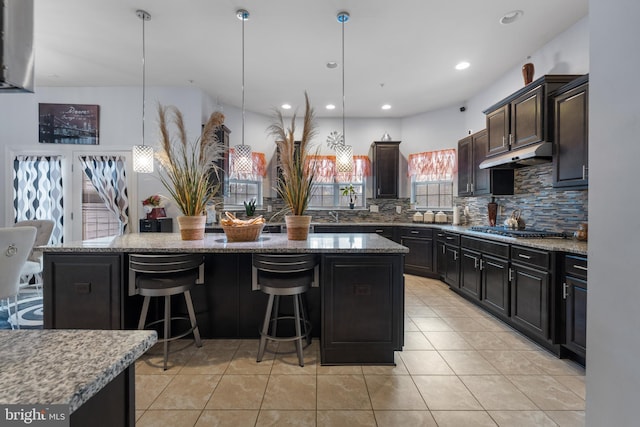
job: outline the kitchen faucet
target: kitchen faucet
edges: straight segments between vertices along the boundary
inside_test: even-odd
[[[337,223],[339,222],[339,212],[329,211],[329,214],[333,220]]]

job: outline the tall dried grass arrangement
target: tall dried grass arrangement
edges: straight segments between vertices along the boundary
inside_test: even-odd
[[[310,105],[309,98],[305,91],[305,111],[302,134],[298,145],[295,140],[296,120],[296,113],[292,116],[290,128],[285,128],[283,116],[280,110],[275,111],[275,121],[268,129],[270,135],[274,136],[279,150],[282,175],[277,182],[276,190],[283,200],[286,206],[293,215],[303,215],[307,208],[313,192],[316,169],[315,163],[309,159],[312,146],[311,142],[317,133],[317,126],[313,109]]]
[[[163,106],[158,104],[158,112],[160,135],[160,151],[155,155],[161,166],[160,174],[160,180],[185,216],[197,216],[206,214],[206,207],[219,188],[219,179],[214,179],[213,173],[217,177],[224,173],[216,163],[224,156],[224,147],[216,136],[216,131],[224,122],[224,115],[219,112],[214,112],[205,125],[199,138],[192,143],[188,141],[182,113],[174,106]],[[177,133],[177,138],[172,137],[168,127],[172,124],[176,127]]]

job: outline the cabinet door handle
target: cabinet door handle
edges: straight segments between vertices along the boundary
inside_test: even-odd
[[[588,173],[588,168],[583,163],[582,168],[582,180],[587,179]]]
[[[474,183],[471,183],[471,191],[473,194],[474,190]]]
[[[505,147],[506,141],[506,140],[505,136],[502,136],[502,147]]]
[[[565,299],[566,300],[568,296],[568,286],[566,282],[563,282],[563,299]]]
[[[513,145],[513,141],[514,139],[513,134],[509,134],[509,145],[511,146]]]
[[[519,253],[518,256],[525,259],[531,259],[531,256],[530,256],[523,254]]]
[[[377,188],[377,194],[378,196],[382,193],[381,192],[380,188]]]
[[[466,192],[469,192],[470,191],[469,184],[468,182],[466,185]]]
[[[454,261],[457,260],[457,251],[453,251],[454,255]]]
[[[508,273],[508,280],[511,282],[513,279],[513,269],[511,268],[509,268]]]
[[[477,269],[478,267],[478,259],[477,257],[473,257],[474,261],[474,269]]]
[[[588,271],[588,268],[580,265],[575,265],[574,263],[573,267],[576,269],[582,270],[584,271]]]
[[[482,259],[480,259],[480,270],[483,270],[484,268],[484,260]]]
[[[442,245],[442,253],[445,254],[446,254],[446,249],[445,245]]]

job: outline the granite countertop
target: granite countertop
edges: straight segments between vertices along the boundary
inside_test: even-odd
[[[156,331],[65,330],[7,330],[0,333],[0,404],[59,404],[68,405],[71,414],[93,396],[130,365],[157,341]]]
[[[408,248],[373,233],[351,233],[347,234],[333,233],[311,233],[307,240],[301,241],[288,240],[286,233],[263,233],[257,241],[247,242],[228,242],[223,233],[205,234],[204,240],[187,241],[181,240],[180,233],[131,233],[127,235],[72,242],[42,247],[43,252],[81,252],[85,253],[96,252],[137,252],[141,253],[150,252],[156,253],[169,252],[214,253],[347,253],[351,254],[364,253],[409,253]]]

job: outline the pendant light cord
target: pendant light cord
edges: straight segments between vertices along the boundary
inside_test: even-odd
[[[145,126],[146,88],[146,52],[145,48],[146,44],[145,37],[145,29],[146,11],[141,15],[142,23],[142,80],[142,145],[145,145]]]
[[[245,137],[245,31],[244,26],[245,28],[245,18],[244,13],[241,19],[242,23],[242,136],[241,145],[244,145]]]
[[[342,140],[343,144],[346,144],[345,129],[345,59],[344,61],[345,56],[344,51],[345,51],[344,36],[344,30],[345,20],[343,19],[341,24],[342,28]]]

